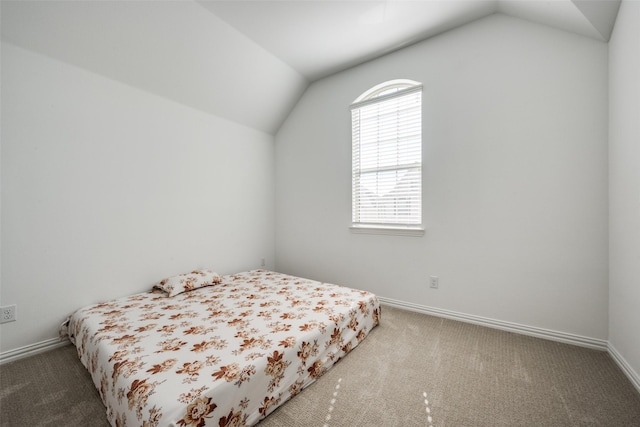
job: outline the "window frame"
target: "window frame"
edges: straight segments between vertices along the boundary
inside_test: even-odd
[[[423,228],[422,207],[423,192],[422,187],[422,96],[423,84],[410,80],[398,79],[384,82],[373,87],[363,93],[351,104],[350,109],[352,113],[352,187],[351,232],[362,234],[379,234],[409,236],[423,236],[426,230]],[[356,222],[357,201],[356,196],[356,176],[363,168],[356,161],[356,151],[359,159],[360,145],[355,145],[361,143],[360,136],[360,127],[354,121],[354,110],[359,110],[364,107],[391,101],[415,92],[420,92],[420,104],[418,116],[420,140],[419,148],[420,152],[417,166],[419,175],[419,208],[418,213],[419,223]],[[406,165],[397,165],[391,170],[407,170]],[[359,130],[355,131],[357,125]]]

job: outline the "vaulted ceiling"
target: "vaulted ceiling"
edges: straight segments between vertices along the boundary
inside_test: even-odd
[[[491,14],[502,13],[605,41],[609,39],[620,0],[376,0],[273,1],[269,0],[239,1],[199,1],[206,8],[288,64],[312,81]]]
[[[494,13],[502,13],[606,42],[610,37],[620,0],[294,0],[219,1],[207,0],[153,1],[17,1],[3,0],[0,4],[2,40],[121,82],[142,90],[268,133],[275,133],[297,100],[310,82]]]

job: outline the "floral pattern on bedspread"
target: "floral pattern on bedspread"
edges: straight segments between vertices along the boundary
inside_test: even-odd
[[[380,308],[377,297],[371,293],[263,270],[223,276],[220,284],[183,293],[170,298],[157,290],[83,308],[72,314],[69,331],[82,362],[89,371],[107,409],[107,416],[112,426],[140,426],[149,427],[174,425],[188,427],[253,425],[312,382],[361,342],[379,322]]]

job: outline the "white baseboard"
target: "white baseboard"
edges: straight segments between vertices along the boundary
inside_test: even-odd
[[[67,339],[53,338],[41,342],[0,353],[0,365],[50,350],[69,344]]]
[[[474,324],[521,334],[579,346],[604,351],[608,350],[608,341],[567,333],[561,332],[509,322],[456,312],[387,298],[383,297],[378,297],[381,303],[394,307],[426,314]]]
[[[634,370],[626,361],[615,348],[611,343],[608,343],[608,352],[623,372],[629,379],[639,393],[640,393],[640,376]]]

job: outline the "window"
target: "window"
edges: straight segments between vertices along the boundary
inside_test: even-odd
[[[421,114],[422,84],[407,80],[394,80],[374,87],[363,94],[351,105],[352,119],[352,230],[363,232],[377,232],[399,234],[422,235],[422,135]]]

